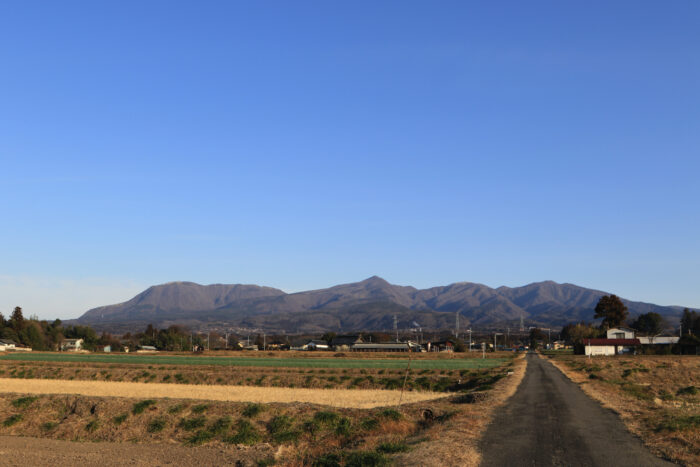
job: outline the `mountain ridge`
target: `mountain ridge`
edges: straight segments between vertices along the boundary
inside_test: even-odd
[[[502,286],[495,288],[472,282],[460,282],[423,289],[392,284],[377,275],[362,281],[336,285],[328,288],[290,293],[275,288],[250,284],[215,284],[203,285],[186,281],[175,281],[150,287],[126,302],[90,309],[74,322],[107,330],[140,328],[145,322],[160,326],[183,324],[196,328],[217,326],[268,330],[278,332],[306,332],[391,329],[395,313],[403,327],[412,327],[412,322],[419,322],[424,328],[439,329],[453,328],[457,312],[464,327],[517,326],[522,318],[527,325],[557,327],[572,321],[593,321],[593,310],[599,298],[609,293],[569,283],[559,283],[549,280],[513,287]],[[654,311],[674,323],[679,319],[682,307],[664,306],[623,299],[632,316]]]

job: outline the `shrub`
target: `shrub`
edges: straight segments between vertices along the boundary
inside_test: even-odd
[[[99,428],[100,422],[99,424],[99,420],[95,419],[96,420],[92,420],[86,424],[85,428],[86,430],[87,431],[91,433],[95,431]]]
[[[183,418],[180,420],[179,427],[187,431],[192,431],[198,428],[203,427],[206,423],[206,417],[202,416],[197,416],[199,417],[194,417],[189,419]]]
[[[314,416],[314,420],[320,423],[329,424],[333,423],[340,417],[337,413],[330,411],[318,411]]]
[[[221,434],[227,431],[231,426],[232,421],[230,417],[227,416],[216,419],[209,428],[209,431],[216,435]]]
[[[209,441],[214,438],[214,434],[206,430],[201,430],[186,439],[186,444],[193,445],[199,445]]]
[[[240,420],[237,424],[237,433],[230,437],[224,439],[224,441],[233,444],[238,444],[253,445],[257,443],[261,440],[261,435],[252,425],[248,420]]]
[[[267,426],[268,430],[275,442],[282,443],[291,441],[295,441],[300,436],[299,432],[291,429],[292,425],[292,419],[285,415],[279,415],[270,420]]]
[[[378,428],[379,426],[379,422],[377,419],[373,418],[364,418],[360,423],[360,428],[364,431],[372,431]]]
[[[132,414],[137,415],[137,414],[141,414],[147,408],[155,404],[156,402],[155,400],[147,399],[149,400],[144,400],[139,402],[135,404],[134,405],[132,409]]]
[[[182,403],[179,403],[169,408],[168,411],[169,414],[176,414],[180,412],[186,408],[186,404]]]
[[[249,418],[254,418],[264,410],[264,406],[262,404],[252,403],[253,404],[248,404],[242,412],[242,416]]]
[[[389,461],[382,453],[376,452],[367,452],[360,451],[356,452],[352,452],[347,455],[345,459],[345,467],[379,467],[389,465]]]
[[[199,414],[204,413],[209,407],[209,405],[207,404],[200,404],[193,406],[191,410],[193,412],[191,413]]]
[[[662,422],[658,425],[656,431],[680,431],[700,427],[700,415],[693,415],[689,416],[680,416],[672,417],[668,418]]]
[[[337,422],[335,428],[335,434],[339,436],[343,436],[348,437],[351,433],[351,423],[349,419],[345,417],[341,417]]]
[[[116,416],[112,419],[115,424],[118,425],[122,424],[127,418],[129,414],[125,413],[117,416]]]
[[[389,408],[385,408],[380,412],[380,416],[392,420],[399,420],[402,418],[402,414],[398,411],[395,409]]]
[[[21,421],[23,418],[22,414],[16,414],[6,418],[3,422],[3,426],[8,427],[9,427]]]
[[[695,395],[699,392],[697,386],[691,386],[693,385],[682,388],[681,388],[677,391],[677,395]]]
[[[50,431],[54,429],[54,428],[58,426],[58,423],[56,422],[46,422],[41,425],[41,429],[44,431]]]
[[[395,442],[386,442],[382,443],[377,447],[377,451],[388,454],[404,452],[408,452],[409,448],[407,444],[401,441]]]
[[[312,467],[341,467],[341,462],[340,464],[341,459],[339,455],[334,453],[329,453],[321,456],[312,461]]]
[[[155,418],[150,421],[147,427],[147,431],[150,433],[156,433],[161,431],[165,428],[167,421],[165,418],[159,417],[160,418]]]
[[[38,397],[32,396],[24,396],[26,397],[21,397],[12,401],[11,404],[16,408],[25,408],[32,404],[32,403],[38,399]]]

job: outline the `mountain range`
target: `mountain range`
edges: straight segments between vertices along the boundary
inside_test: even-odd
[[[149,323],[159,327],[178,324],[194,329],[225,328],[294,333],[343,332],[366,330],[392,330],[395,315],[400,328],[416,327],[417,323],[424,329],[453,329],[458,314],[462,329],[470,326],[478,328],[518,326],[523,319],[525,326],[559,327],[573,321],[593,321],[594,308],[600,297],[608,293],[566,283],[562,284],[551,281],[538,282],[520,287],[504,287],[492,288],[478,283],[462,282],[425,289],[394,285],[379,277],[374,276],[360,282],[339,285],[328,288],[287,294],[279,289],[255,285],[227,284],[202,285],[191,282],[174,282],[153,286],[126,302],[91,309],[75,320],[76,324],[90,325],[99,330],[118,332],[141,330]],[[623,299],[633,317],[646,312],[658,312],[671,323],[676,323],[682,312],[682,307],[662,306]]]

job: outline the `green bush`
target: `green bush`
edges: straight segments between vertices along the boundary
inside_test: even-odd
[[[12,401],[11,404],[16,408],[25,408],[32,404],[32,403],[38,399],[38,397],[32,396],[24,396],[26,397],[21,397]]]
[[[213,439],[215,435],[209,431],[205,430],[201,430],[186,439],[186,444],[191,445],[200,445]]]
[[[159,418],[155,418],[150,421],[147,427],[147,431],[150,433],[156,433],[162,431],[165,427],[167,423],[166,419],[162,417],[157,417]]]
[[[254,418],[264,410],[264,406],[262,404],[252,403],[253,404],[248,404],[242,412],[242,416],[249,418]]]
[[[389,465],[389,461],[382,453],[376,452],[366,452],[361,451],[357,452],[350,452],[345,458],[345,467],[381,467]]]
[[[377,447],[377,451],[383,453],[390,454],[404,452],[408,452],[409,448],[407,444],[401,441],[395,442],[386,442],[382,443]]]
[[[191,413],[199,414],[204,413],[209,407],[209,405],[207,404],[200,404],[193,406],[191,410],[193,412]]]
[[[402,417],[402,415],[398,410],[390,408],[385,408],[380,412],[380,416],[392,420],[400,420]]]
[[[274,441],[281,443],[292,441],[295,441],[300,436],[300,432],[290,429],[292,428],[293,420],[289,417],[285,415],[280,415],[275,417],[268,422],[267,428]]]
[[[176,414],[182,411],[186,408],[186,404],[182,403],[179,403],[169,408],[168,411],[169,414]]]
[[[216,435],[221,434],[227,431],[231,426],[232,422],[230,416],[227,416],[216,419],[209,428],[209,431]]]
[[[117,416],[116,416],[112,419],[115,424],[118,425],[122,424],[127,418],[129,414],[125,413]]]
[[[699,392],[697,386],[691,386],[693,385],[682,388],[681,388],[677,391],[677,395],[695,395]]]
[[[192,431],[198,428],[203,427],[206,423],[206,416],[197,416],[199,417],[188,418],[190,419],[182,418],[178,426],[186,431]]]
[[[230,437],[224,439],[224,441],[233,444],[238,444],[253,445],[259,442],[262,438],[260,434],[248,420],[240,420],[237,424],[237,433]]]
[[[364,431],[371,431],[376,430],[379,426],[379,422],[377,419],[373,418],[364,418],[360,423],[360,428]]]
[[[8,427],[9,427],[21,421],[23,418],[22,414],[16,414],[6,418],[3,422],[3,426]]]
[[[147,408],[155,404],[157,402],[154,400],[148,399],[150,400],[144,400],[137,403],[133,405],[132,412],[134,415],[141,414]]]
[[[336,412],[328,411],[318,411],[314,416],[314,420],[320,423],[329,424],[335,423],[339,416]]]
[[[335,429],[335,434],[339,436],[346,436],[344,437],[350,436],[351,432],[351,422],[347,417],[342,417],[336,422]]]

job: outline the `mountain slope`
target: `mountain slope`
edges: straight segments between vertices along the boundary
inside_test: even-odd
[[[522,318],[527,326],[560,326],[568,322],[582,320],[592,321],[594,307],[604,292],[568,284],[545,281],[512,288],[507,287],[491,288],[481,284],[465,282],[419,290],[413,287],[393,285],[381,278],[374,276],[360,282],[339,285],[328,288],[288,294],[278,289],[253,285],[201,285],[190,282],[175,282],[151,287],[127,302],[91,309],[76,321],[81,324],[89,324],[100,329],[139,329],[145,322],[161,326],[178,323],[193,327],[222,326],[268,330],[272,332],[304,332],[390,329],[393,325],[393,315],[397,316],[401,327],[412,327],[414,321],[428,329],[453,328],[457,312],[463,326],[517,326]],[[667,307],[625,300],[632,316],[652,311],[659,313],[671,321],[677,321],[681,311],[678,307]]]

